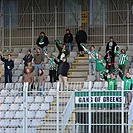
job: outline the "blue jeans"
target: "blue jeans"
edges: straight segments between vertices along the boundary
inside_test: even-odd
[[[5,70],[5,83],[8,83],[8,76],[9,78],[9,83],[12,83],[12,70]]]
[[[46,52],[46,46],[42,48],[40,48],[41,52],[44,56],[44,59],[46,57],[44,53],[45,50]]]
[[[71,51],[71,43],[66,43],[66,47],[69,52]]]
[[[40,64],[36,64],[34,65],[35,69],[35,76],[39,75],[38,74],[38,70],[42,68],[42,65]]]
[[[94,62],[89,62],[89,75],[95,74],[96,73],[95,68],[96,70],[96,63]]]

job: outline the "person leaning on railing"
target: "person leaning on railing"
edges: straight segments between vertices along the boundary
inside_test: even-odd
[[[132,80],[131,75],[128,71],[124,77],[123,74],[120,70],[119,75],[124,82],[124,90],[126,90],[124,93],[124,96],[126,96],[126,102],[125,109],[128,109],[129,107],[130,101],[131,103],[132,96],[132,92],[127,90],[131,90],[132,90],[133,84],[133,78]]]

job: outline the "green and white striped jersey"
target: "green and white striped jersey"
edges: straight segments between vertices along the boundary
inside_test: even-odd
[[[120,54],[119,57],[119,65],[126,65],[128,62],[128,56],[125,54]]]

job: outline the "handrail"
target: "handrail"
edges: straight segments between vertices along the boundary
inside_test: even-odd
[[[133,120],[133,98],[132,100],[129,108],[128,117],[128,132],[130,132],[130,128]]]
[[[75,107],[74,98],[74,94],[76,93],[73,92],[64,110],[62,116],[62,132],[63,132],[71,115]]]

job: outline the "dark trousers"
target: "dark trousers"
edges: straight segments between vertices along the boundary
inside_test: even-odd
[[[50,81],[52,84],[52,80],[53,78],[55,83],[56,81],[56,70],[49,70]]]
[[[10,70],[5,70],[5,83],[11,83],[12,83],[12,71]],[[8,82],[8,78],[9,78],[9,82]]]

